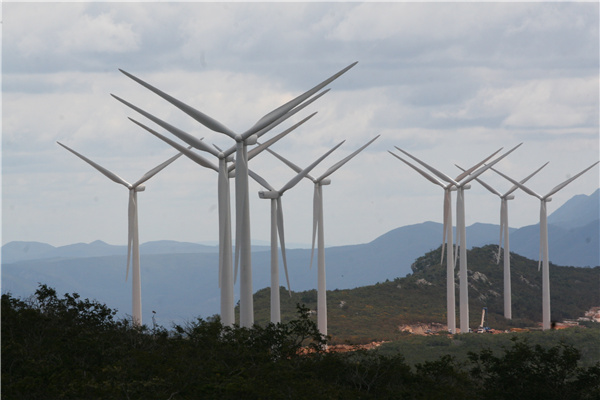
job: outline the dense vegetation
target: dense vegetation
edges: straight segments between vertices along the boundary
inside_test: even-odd
[[[332,338],[331,343],[344,343],[347,339],[353,343],[365,343],[376,340],[398,340],[401,334],[398,327],[406,324],[427,323],[446,324],[446,266],[441,264],[441,247],[417,259],[412,266],[413,274],[374,285],[352,289],[327,291],[328,315],[328,332]],[[469,301],[470,327],[475,330],[481,321],[482,307],[488,307],[487,326],[501,330],[512,328],[536,327],[542,321],[542,275],[537,262],[511,252],[511,261],[513,320],[506,320],[503,315],[503,261],[496,263],[497,246],[490,245],[468,250]],[[577,319],[592,307],[600,305],[600,292],[597,287],[600,280],[600,267],[590,268],[562,267],[550,264],[552,320]],[[317,309],[317,291],[292,292],[292,297],[282,286],[281,291],[282,321],[289,321],[295,317],[295,304],[301,303],[313,310]],[[255,293],[255,321],[264,326],[269,322],[270,288],[265,288]],[[459,299],[457,267],[456,283],[457,327]]]
[[[53,289],[41,284],[34,296],[21,300],[8,294],[2,296],[2,364],[1,369],[2,397],[10,399],[267,399],[498,399],[534,398],[555,399],[598,399],[600,395],[600,363],[589,367],[579,366],[580,351],[563,341],[545,348],[517,338],[500,355],[490,350],[469,353],[464,363],[449,355],[410,367],[401,354],[384,355],[376,352],[327,353],[324,349],[325,341],[303,307],[298,306],[299,317],[284,324],[260,326],[256,324],[252,329],[223,327],[218,318],[192,321],[184,326],[175,325],[171,330],[158,326],[135,328],[128,321],[114,319],[116,312],[94,301],[82,300],[75,294],[59,298]]]

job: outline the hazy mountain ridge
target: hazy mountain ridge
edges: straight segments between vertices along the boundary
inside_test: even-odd
[[[588,225],[592,221],[600,220],[600,188],[592,194],[588,196],[582,194],[574,196],[548,217],[548,223],[567,229],[582,227]]]
[[[2,263],[5,264],[28,260],[66,258],[76,258],[97,257],[119,255],[126,255],[127,250],[127,246],[115,245],[111,245],[99,240],[88,244],[84,243],[79,243],[56,247],[47,244],[36,242],[28,242],[16,241],[10,242],[2,246]],[[218,253],[218,246],[210,246],[196,243],[167,240],[145,242],[140,245],[140,254],[176,254],[199,253]],[[265,251],[269,250],[269,246],[259,245],[252,245],[253,251]]]
[[[328,291],[328,332],[336,343],[353,342],[368,343],[374,340],[394,340],[399,334],[398,326],[426,323],[446,324],[446,266],[441,264],[441,246],[415,259],[411,275],[357,288]],[[504,316],[502,259],[496,264],[496,245],[481,246],[468,250],[469,314],[469,326],[474,330],[480,324],[482,307],[488,307],[486,325],[496,329],[507,329],[511,327],[535,327],[542,319],[542,274],[537,270],[537,262],[511,252],[512,296],[513,320],[506,320]],[[552,320],[560,321],[581,317],[592,307],[597,306],[600,299],[597,284],[600,274],[600,267],[588,268],[562,267],[550,264]],[[295,304],[302,303],[313,310],[317,310],[317,290],[295,291],[290,298],[286,288],[280,288],[282,321],[291,321],[295,316]],[[257,291],[254,295],[255,321],[263,326],[270,321],[270,287]],[[458,327],[459,291],[457,287],[455,295]],[[455,284],[459,284],[459,278],[455,274]]]
[[[2,247],[2,290],[21,296],[27,296],[34,292],[39,281],[55,288],[59,293],[76,292],[103,302],[125,314],[131,310],[131,281],[125,282],[126,247],[109,245],[99,240],[90,244],[77,244],[56,248],[46,244],[34,242],[11,242]],[[199,315],[206,317],[219,312],[218,265],[218,247],[170,241],[146,242],[140,246],[144,319],[148,320],[153,309],[164,325],[169,325],[171,320],[179,321]],[[411,264],[424,254],[440,246],[442,239],[442,225],[433,221],[396,228],[366,244],[326,248],[327,290],[356,288],[411,274]],[[599,266],[600,221],[596,220],[584,226],[569,229],[549,224],[550,259],[555,265]],[[316,288],[317,282],[316,258],[309,270],[311,249],[288,249],[287,257],[292,291],[302,291]],[[517,229],[511,229],[511,251],[534,260],[539,258],[539,224]],[[253,290],[270,286],[270,255],[268,246],[253,246]],[[499,229],[498,225],[477,223],[467,228],[467,241],[469,248],[498,243]],[[589,212],[580,204],[589,204],[576,195],[577,201],[575,208],[568,202],[563,206],[571,209],[567,214],[578,220],[581,216],[573,211]],[[32,259],[12,262],[20,254],[25,254]],[[285,285],[285,275],[281,267],[281,285]]]

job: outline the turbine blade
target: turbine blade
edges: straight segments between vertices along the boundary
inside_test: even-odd
[[[279,239],[281,246],[282,257],[283,261],[286,278],[287,285],[288,287],[288,291],[291,298],[291,290],[287,265],[285,243],[283,214],[281,197],[277,197],[277,228],[279,236]]]
[[[395,146],[396,150],[397,149],[411,158],[426,168],[434,174],[439,178],[444,181],[452,184],[458,187],[458,182],[454,180],[450,177],[420,160],[407,152]]]
[[[236,200],[236,234],[235,257],[235,275],[237,276],[241,246],[242,234],[242,222],[244,218],[244,212],[245,208],[244,203],[246,199],[246,193],[244,189],[247,167],[245,163],[243,152],[243,142],[237,142],[236,167],[236,176],[235,180]]]
[[[158,166],[149,171],[145,174],[136,182],[132,185],[134,188],[145,182],[151,178],[169,165],[183,155],[181,152],[176,155],[172,157]],[[191,150],[192,146],[188,146],[187,150]]]
[[[475,180],[479,183],[485,188],[492,193],[497,195],[500,197],[502,197],[502,195],[497,191],[490,186],[484,182],[477,178]],[[465,171],[464,169],[456,164],[455,165],[456,167],[463,171]]]
[[[447,227],[448,221],[448,209],[450,205],[449,202],[449,198],[450,194],[449,190],[445,190],[444,193],[443,216],[443,237],[442,244],[441,259],[440,264],[443,264],[445,246],[446,242]]]
[[[416,171],[431,182],[444,188],[446,187],[446,185],[438,179],[433,176],[432,176],[419,168],[395,154],[390,151],[388,151],[389,153],[403,162]]]
[[[173,105],[203,125],[212,130],[221,133],[223,133],[235,139],[236,134],[219,122],[205,114],[191,107],[160,90],[123,70],[118,70],[133,80],[145,87]]]
[[[121,184],[128,188],[128,189],[132,187],[130,184],[117,175],[108,170],[75,151],[57,141],[58,144],[78,157],[86,162],[107,177],[116,183]]]
[[[488,164],[480,168],[476,171],[471,174],[461,182],[461,185],[465,185],[472,180],[476,179],[476,178],[484,172],[489,169],[496,164],[515,150],[523,144],[521,142],[520,144],[516,146],[504,154]]]
[[[549,162],[546,162],[545,164],[536,170],[536,171],[529,175],[525,178],[520,181],[521,185],[522,184],[526,183],[529,179],[535,175],[545,167]],[[504,195],[505,197],[512,193],[519,188],[517,187],[519,186],[513,185],[510,190],[505,193]]]
[[[277,191],[270,185],[269,185],[267,181],[263,178],[254,172],[252,170],[248,169],[248,174],[258,183],[266,189],[270,191]]]
[[[542,200],[542,196],[541,196],[535,192],[525,186],[519,182],[516,181],[502,173],[497,170],[493,168],[490,169],[495,172],[509,181],[528,194],[538,198],[538,199]]]
[[[312,269],[312,265],[314,253],[315,245],[316,234],[318,225],[318,217],[320,210],[320,197],[318,191],[318,183],[315,183],[313,199],[313,219],[312,242],[311,252],[310,265],[310,269]]]
[[[496,262],[498,265],[501,257],[501,251],[503,235],[504,229],[508,228],[504,226],[505,222],[506,205],[507,201],[505,198],[501,198],[500,220],[500,229],[499,244],[498,251],[496,259]]]
[[[265,150],[273,155],[293,170],[297,173],[298,173],[302,172],[302,168],[301,168],[285,158],[269,148]],[[308,174],[307,173],[306,178],[310,179],[313,183],[316,183],[316,179],[312,176]]]
[[[301,95],[270,112],[261,118],[255,125],[242,135],[243,137],[247,137],[255,133],[285,114],[317,92],[357,64],[357,62],[355,62],[350,65],[314,87]]]
[[[579,173],[572,177],[568,179],[551,190],[548,194],[544,196],[544,200],[545,199],[551,196],[560,190],[592,168],[597,165],[600,161],[597,161],[597,162],[593,164]]]
[[[312,103],[321,97],[331,89],[327,89],[297,107],[288,112],[254,134],[259,138],[274,128]],[[251,135],[247,135],[247,137]]]
[[[148,127],[137,121],[131,118],[128,118],[133,122],[165,142],[181,152],[187,157],[198,164],[206,168],[213,169],[214,171],[219,172],[218,167],[210,161],[205,158],[201,155],[182,145],[162,135]]]
[[[538,266],[538,273],[542,264],[545,252],[544,249],[544,213],[546,205],[544,200],[541,200],[540,211],[540,250]]]
[[[128,244],[127,257],[126,278],[126,282],[127,282],[132,249],[133,237],[135,210],[134,189],[130,189],[129,192],[128,220],[128,241],[127,239]]]
[[[463,178],[470,174],[482,165],[499,152],[504,148],[501,148],[486,158],[469,169],[467,170],[463,170],[463,174],[462,172],[456,179],[456,181],[460,182]]]
[[[279,191],[280,197],[286,191],[293,187],[301,180],[315,167],[324,159],[344,143],[346,141],[342,141],[337,145],[333,148],[327,152],[300,173],[293,178],[282,188]]]
[[[259,145],[248,152],[248,160],[250,160],[259,154],[264,150],[270,146],[275,143],[288,134],[313,117],[317,112],[315,112],[293,126]]]
[[[461,237],[462,225],[464,220],[461,211],[464,203],[464,199],[462,195],[460,190],[457,191],[456,214],[457,225],[456,230],[456,236],[455,241],[457,244],[457,248],[455,249],[454,260],[454,265],[456,269],[459,252],[459,245],[461,242]]]
[[[267,149],[266,151],[270,153],[280,160],[297,173],[298,173],[302,172],[302,168],[301,168],[277,153],[271,149]]]
[[[227,231],[226,222],[227,221],[226,214],[228,210],[228,204],[227,189],[229,185],[226,168],[226,163],[221,159],[218,178],[218,201],[219,223],[219,287],[220,289],[222,284],[223,262],[226,251],[232,252],[230,248],[229,249],[225,248]]]
[[[381,135],[377,135],[376,137],[372,139],[364,145],[348,156],[332,166],[322,175],[318,178],[317,177],[317,181],[320,181],[324,179],[335,172],[336,170],[340,168],[363,150],[378,138]]]
[[[217,157],[219,156],[219,152],[215,148],[210,146],[201,140],[179,129],[156,117],[150,114],[128,102],[115,95],[111,94],[112,97],[141,114],[188,144],[199,150],[210,153]]]

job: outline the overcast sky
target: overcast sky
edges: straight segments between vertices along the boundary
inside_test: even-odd
[[[128,115],[165,132],[109,96],[111,92],[210,143],[228,148],[234,141],[204,127],[118,71],[121,67],[237,131],[244,131],[267,113],[355,61],[360,62],[330,86],[330,92],[269,135],[278,133],[316,110],[318,115],[272,148],[304,167],[343,139],[347,142],[315,170],[315,176],[380,133],[380,139],[332,176],[332,185],[324,188],[326,245],[364,244],[397,227],[429,221],[441,222],[443,191],[387,153],[397,145],[453,177],[460,173],[454,164],[469,167],[501,147],[508,149],[523,141],[521,148],[497,165],[500,170],[519,180],[549,160],[550,164],[529,182],[532,189],[542,194],[599,159],[599,3],[137,3],[4,3],[2,10],[2,241],[42,241],[56,246],[98,240],[121,245],[126,244],[128,192],[56,144],[57,139],[132,183],[177,152],[128,120]],[[139,195],[140,242],[165,239],[190,242],[217,241],[217,174],[183,157],[146,183],[148,189]],[[312,218],[312,184],[306,180],[285,194],[283,201],[287,242],[310,243]],[[499,223],[499,199],[476,184],[466,193],[467,223]],[[250,181],[252,239],[269,240],[269,202],[258,198],[259,185]],[[512,228],[539,222],[539,201],[519,191],[508,208]],[[250,167],[277,188],[292,178],[293,172],[266,153],[250,162]],[[575,194],[592,194],[599,186],[598,166],[554,196],[549,214]],[[512,186],[488,171],[482,178],[501,192]]]

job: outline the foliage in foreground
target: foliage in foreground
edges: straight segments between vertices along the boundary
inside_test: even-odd
[[[376,352],[328,353],[324,351],[325,338],[320,335],[316,326],[308,317],[306,308],[298,306],[299,317],[289,323],[250,328],[224,327],[218,318],[201,319],[167,330],[159,326],[135,328],[127,320],[114,320],[115,312],[97,302],[81,299],[75,294],[59,299],[53,289],[42,284],[33,297],[25,300],[14,298],[9,294],[2,297],[2,396],[11,399],[129,399],[133,398],[156,399],[305,399],[373,399],[511,399],[520,398],[575,399],[596,399],[600,397],[600,364],[587,368],[578,367],[579,350],[564,343],[546,348],[518,340],[499,357],[488,350],[470,354],[467,362],[457,362],[454,357],[448,356],[411,367],[400,354],[385,356]]]

